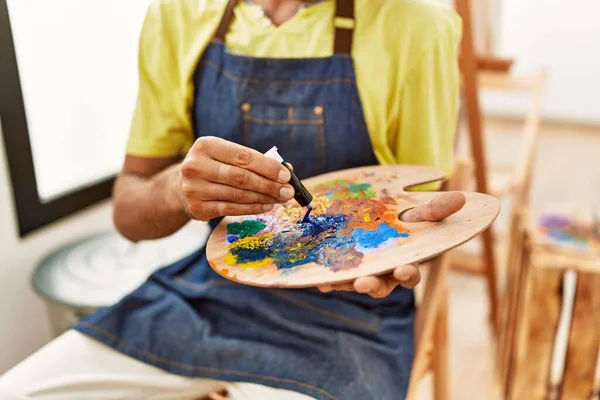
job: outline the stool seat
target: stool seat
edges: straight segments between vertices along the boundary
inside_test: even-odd
[[[63,246],[47,256],[39,263],[32,278],[34,288],[45,299],[59,305],[79,309],[94,309],[114,304],[145,281],[153,272],[182,258],[201,247],[207,239],[208,227],[202,223],[192,222],[173,235],[164,239],[134,243],[124,238],[116,231],[111,231],[94,234]]]

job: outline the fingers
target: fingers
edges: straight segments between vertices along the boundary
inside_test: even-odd
[[[334,291],[354,291],[354,287],[352,282],[348,282],[350,283],[345,283],[333,285],[324,285],[318,286],[318,289],[323,293],[328,293]]]
[[[464,205],[466,201],[465,195],[460,192],[447,192],[439,195],[430,201],[429,203],[418,205],[416,207],[405,212],[400,215],[400,219],[405,222],[419,222],[428,221],[435,222],[440,221],[459,211]]]
[[[389,296],[394,289],[399,285],[409,289],[413,288],[421,281],[421,275],[417,265],[408,264],[397,268],[390,274],[381,276],[368,276],[357,278],[355,281],[332,285],[322,285],[317,288],[324,293],[328,293],[334,291],[354,291],[361,293],[368,294],[375,298],[381,298]]]
[[[359,293],[363,293],[368,294],[372,297],[376,298],[380,298],[388,296],[399,283],[390,275],[378,276],[380,277],[373,276],[369,276],[357,278],[354,282],[354,289]]]
[[[272,210],[275,203],[287,202],[294,197],[294,189],[287,183],[291,177],[291,173],[286,167],[255,150],[215,137],[202,137],[196,141],[179,167],[180,171],[178,186],[179,195],[190,218],[205,220],[223,216],[254,215]]]
[[[275,206],[272,204],[240,204],[231,202],[217,201],[213,201],[209,202],[199,202],[197,207],[195,204],[188,204],[188,212],[196,219],[203,221],[207,221],[211,219],[224,216],[255,215],[270,211]]]
[[[188,161],[186,165],[182,165],[182,174],[187,178],[191,178],[202,179],[206,181],[229,186],[235,188],[242,189],[265,195],[285,202],[294,197],[294,189],[288,184],[283,184],[266,178],[260,175],[248,170],[206,158],[200,158]],[[186,179],[190,182],[195,179]]]
[[[188,198],[203,201],[210,201],[216,199],[241,204],[271,204],[280,203],[286,201],[285,199],[276,198],[266,195],[248,190],[241,189],[226,185],[214,183],[202,180],[193,181],[192,185],[196,188],[189,194]]]
[[[278,162],[253,149],[222,139],[214,137],[203,137],[198,139],[194,146],[214,160],[244,169],[252,171],[268,179],[282,183],[286,183],[290,180],[291,176],[290,172]]]
[[[403,287],[410,289],[414,288],[421,280],[421,274],[419,269],[417,265],[410,264],[398,267],[393,271],[392,275],[397,282]]]

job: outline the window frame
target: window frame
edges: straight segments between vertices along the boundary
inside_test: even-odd
[[[112,176],[66,193],[47,202],[42,202],[38,191],[34,163],[26,113],[9,15],[7,0],[0,0],[0,47],[3,53],[0,59],[0,87],[2,91],[0,98],[0,119],[4,143],[20,237],[23,237],[39,229],[104,200],[110,197],[115,177]]]

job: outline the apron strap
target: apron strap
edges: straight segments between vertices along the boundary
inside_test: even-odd
[[[344,54],[351,55],[355,21],[354,18],[354,0],[336,0],[336,12],[334,20],[335,31],[334,44],[334,53],[339,54]]]
[[[334,53],[339,54],[351,54],[354,28],[354,0],[336,0],[336,11],[334,19],[335,32],[334,41]],[[214,35],[214,39],[218,41],[224,42],[232,19],[234,14],[234,9],[240,0],[229,0],[218,27]]]
[[[222,17],[219,25],[214,35],[214,39],[218,41],[225,42],[225,36],[229,29],[230,24],[234,14],[234,9],[237,4],[240,0],[229,0],[224,13]]]

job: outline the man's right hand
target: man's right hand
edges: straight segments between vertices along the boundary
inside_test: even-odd
[[[284,203],[293,198],[294,190],[289,184],[290,172],[278,162],[255,150],[215,137],[201,137],[196,141],[179,167],[179,176],[176,189],[185,211],[191,218],[204,221],[223,216],[246,215],[260,214],[271,210],[275,203]]]

